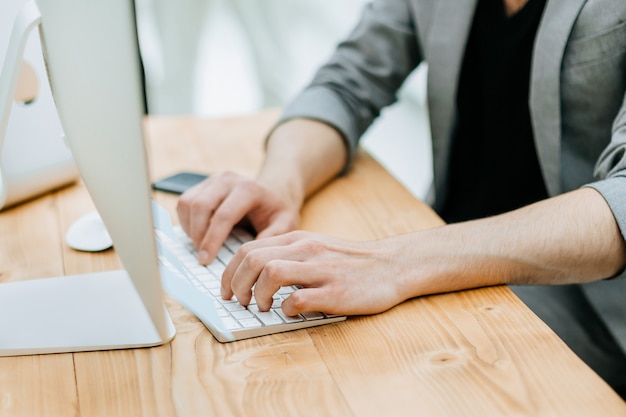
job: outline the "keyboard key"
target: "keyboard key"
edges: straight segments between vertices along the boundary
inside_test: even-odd
[[[325,317],[323,313],[317,312],[305,312],[301,314],[308,320],[317,320],[322,319]]]
[[[277,308],[279,309],[273,309],[273,311],[279,315],[285,322],[289,323],[300,322],[304,321],[304,319],[301,315],[291,316],[286,316],[282,310],[283,309]]]
[[[224,245],[234,254],[241,247],[242,243],[242,242],[238,240],[238,239],[231,235],[225,240]]]
[[[296,290],[294,287],[290,286],[285,286],[287,287],[282,287],[278,290],[278,294],[282,296],[287,296],[291,294]]]
[[[283,300],[291,295],[300,286],[291,286],[281,287],[273,297],[271,309],[266,312],[260,312],[253,295],[249,307],[242,306],[234,296],[231,300],[224,300],[221,296],[221,276],[225,268],[225,264],[229,262],[234,254],[245,242],[253,240],[253,236],[244,230],[238,229],[228,237],[215,260],[208,266],[200,265],[197,260],[197,254],[191,241],[180,228],[175,228],[177,242],[162,232],[157,233],[159,241],[168,254],[159,256],[159,261],[162,267],[168,269],[173,274],[168,274],[189,283],[200,293],[206,296],[206,302],[214,304],[215,312],[222,322],[219,326],[234,334],[242,330],[271,326],[276,329],[267,329],[267,334],[282,330],[283,325],[302,322],[304,326],[311,325],[303,322],[315,320],[322,324],[325,318],[336,318],[341,316],[326,315],[322,313],[310,312],[294,316],[286,316],[281,308]],[[196,304],[201,301],[193,299]]]
[[[230,261],[234,255],[233,254],[229,249],[223,246],[219,249],[217,256],[218,259],[225,265],[227,265]]]
[[[278,314],[271,310],[264,312],[259,311],[258,306],[254,305],[250,305],[247,310],[251,311],[264,325],[271,325],[282,324],[283,321]]]
[[[233,319],[234,318],[227,316],[229,317],[221,317],[221,320],[224,327],[228,330],[233,330],[241,328],[241,327],[238,322]]]
[[[254,240],[254,238],[250,233],[243,229],[232,229],[232,234],[243,243],[245,243]]]
[[[243,319],[239,320],[239,322],[243,328],[254,328],[261,327],[262,325],[256,318],[252,317],[252,318]]]
[[[245,310],[245,307],[244,307],[240,304],[237,302],[228,302],[223,304],[224,308],[229,311],[232,312],[234,311]]]
[[[222,275],[225,269],[225,265],[218,261],[214,262],[207,267],[209,271],[215,275],[217,277],[221,278]]]
[[[253,314],[249,311],[246,309],[241,309],[243,310],[232,311],[231,313],[233,317],[237,320],[240,320],[250,318],[254,318]]]
[[[218,315],[218,317],[229,317],[230,315],[226,309],[225,309],[220,305],[218,306],[216,306],[216,311]]]
[[[220,281],[216,280],[208,280],[210,281],[203,282],[203,286],[208,290],[220,289],[221,288],[221,284]]]

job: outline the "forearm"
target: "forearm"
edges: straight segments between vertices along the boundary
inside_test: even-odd
[[[415,253],[415,259],[419,259],[421,270],[418,277],[407,274],[410,280],[403,285],[413,286],[410,290],[412,296],[500,284],[560,284],[589,282],[614,276],[622,270],[626,263],[626,251],[624,242],[611,211],[601,195],[593,189],[586,188],[543,201],[512,212],[484,219],[450,225],[424,232],[419,238],[422,254]]]
[[[592,281],[613,276],[622,270],[626,262],[626,251],[623,239],[608,205],[597,191],[587,188],[541,202],[513,212],[485,219],[449,225],[376,241],[349,241],[309,232],[297,231],[254,241],[239,250],[225,271],[222,280],[222,295],[227,299],[234,294],[244,304],[250,300],[252,288],[259,308],[268,309],[272,303],[272,295],[281,286],[297,284],[303,287],[281,303],[285,314],[294,315],[307,311],[323,311],[334,314],[372,314],[384,311],[409,298],[491,285],[521,283],[560,284]]]
[[[333,128],[323,123],[305,119],[293,119],[277,127],[268,140],[265,162],[257,177],[259,181],[274,191],[280,193],[296,207],[300,207],[306,198],[340,173],[346,162],[347,151],[339,133]]]

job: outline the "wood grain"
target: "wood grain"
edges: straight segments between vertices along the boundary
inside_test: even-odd
[[[156,416],[160,417],[237,416],[607,416],[626,416],[626,404],[504,286],[412,299],[384,313],[366,317],[350,317],[346,322],[220,345],[193,315],[168,297],[167,306],[178,333],[171,343],[154,348],[8,358],[0,358],[0,416]],[[351,239],[376,239],[444,224],[427,206],[418,201],[367,154],[361,151],[351,172],[310,197],[303,211],[303,228]],[[114,249],[100,254],[86,254],[71,250],[62,242],[65,231],[74,220],[94,208],[82,183],[0,213],[0,281],[8,281],[120,268]],[[156,179],[180,170],[193,170],[213,173],[228,169],[253,176],[262,161],[263,140],[279,113],[272,110],[249,116],[220,120],[160,117],[145,121],[152,175]],[[171,212],[175,223],[176,197],[155,191],[154,198]]]

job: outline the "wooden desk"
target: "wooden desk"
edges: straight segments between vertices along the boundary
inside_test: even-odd
[[[220,345],[195,317],[169,299],[168,306],[178,331],[173,342],[157,348],[0,358],[0,416],[121,416],[125,417],[266,416],[554,416],[626,416],[626,405],[504,286],[414,299],[380,315],[350,318],[343,323]],[[0,213],[0,280],[5,281],[120,268],[115,252],[88,254],[72,251],[63,243],[63,235],[73,220],[93,207],[82,185],[76,185]],[[442,224],[430,209],[415,199],[367,155],[361,153],[352,172],[324,189],[308,202],[303,213],[304,228],[356,239],[372,239]],[[153,118],[147,122],[155,178],[181,169],[214,170],[229,168],[253,175],[261,160],[261,139],[278,114],[271,111],[248,117],[215,121],[186,118]],[[159,192],[155,198],[173,211],[176,198]]]

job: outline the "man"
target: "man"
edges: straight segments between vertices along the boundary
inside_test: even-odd
[[[306,89],[287,107],[281,120],[268,139],[266,162],[255,181],[229,173],[214,176],[182,196],[177,210],[182,225],[199,249],[199,261],[209,263],[229,230],[242,219],[250,222],[260,238],[240,249],[222,277],[222,296],[236,296],[244,306],[250,299],[253,286],[259,308],[269,308],[272,294],[283,284],[302,284],[302,288],[282,303],[286,314],[315,310],[344,314],[368,314],[381,312],[409,298],[422,295],[496,284],[570,284],[557,286],[516,287],[516,291],[590,365],[626,399],[626,280],[620,277],[626,264],[626,103],[626,1],[617,0],[377,0],[367,6],[357,27]],[[395,92],[412,69],[424,59],[429,64],[429,104],[434,157],[434,207],[449,224],[439,228],[372,242],[352,242],[297,230],[298,214],[304,199],[347,168],[362,133],[385,106],[393,102]]]

